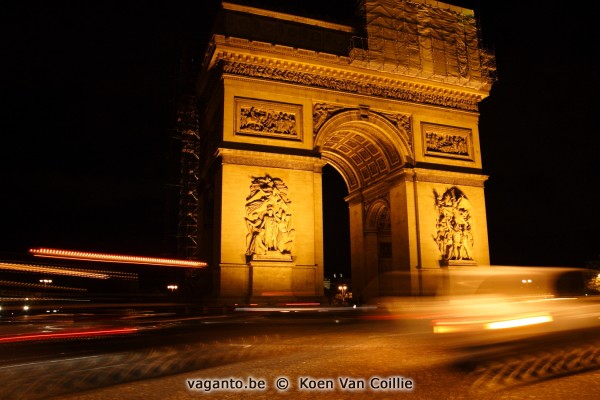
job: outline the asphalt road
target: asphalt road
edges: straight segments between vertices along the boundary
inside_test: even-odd
[[[148,330],[132,336],[47,343],[35,345],[39,358],[23,350],[21,360],[15,353],[18,347],[5,346],[1,354],[0,381],[2,398],[87,400],[104,399],[186,399],[209,398],[236,399],[281,397],[298,399],[394,398],[429,399],[561,399],[575,397],[579,400],[596,398],[600,388],[600,372],[590,360],[600,360],[596,346],[576,348],[578,337],[565,338],[564,346],[557,342],[542,352],[537,349],[521,357],[499,358],[469,370],[455,366],[456,354],[443,343],[434,340],[428,319],[392,319],[376,313],[344,310],[343,312],[249,314],[229,317],[189,320],[182,324],[173,323],[166,329]],[[572,363],[574,358],[588,360],[588,369],[560,367]],[[519,368],[506,368],[517,359]],[[520,369],[524,364],[531,373],[525,374]]]

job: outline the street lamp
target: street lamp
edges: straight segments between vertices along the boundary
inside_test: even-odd
[[[45,294],[47,286],[48,285],[52,283],[52,280],[50,279],[41,279],[39,280],[43,285],[42,295],[45,296]]]
[[[342,303],[346,302],[345,301],[345,294],[347,289],[347,285],[340,285],[339,287],[338,285],[338,290],[341,291]]]
[[[167,289],[171,291],[172,292],[173,292],[178,289],[178,285],[172,284],[171,284],[167,286]]]

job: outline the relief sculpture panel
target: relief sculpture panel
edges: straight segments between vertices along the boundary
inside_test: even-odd
[[[472,130],[468,129],[427,123],[422,123],[422,127],[425,155],[452,158],[467,160],[473,160]]]
[[[434,188],[433,192],[435,200],[436,217],[436,233],[433,237],[441,254],[442,261],[457,261],[464,260],[473,261],[473,256],[474,236],[472,230],[472,218],[471,211],[473,207],[463,192],[458,187],[452,187],[440,195]]]
[[[250,193],[246,199],[246,212],[245,219],[247,228],[246,243],[246,256],[250,259],[259,259],[263,258],[290,260],[295,236],[295,230],[292,226],[292,215],[290,207],[291,202],[288,198],[288,188],[281,179],[266,175],[261,177],[253,177],[250,187]]]
[[[301,106],[289,104],[263,101],[248,99],[236,98],[236,134],[267,137],[282,139],[297,140],[302,141],[302,121]]]

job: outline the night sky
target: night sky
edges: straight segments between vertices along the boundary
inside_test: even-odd
[[[172,127],[175,84],[182,61],[202,55],[215,1],[190,1],[12,2],[2,6],[2,105],[0,159],[0,254],[4,259],[23,254],[31,247],[51,247],[148,255],[174,255],[177,170]],[[486,183],[486,196],[491,264],[530,265],[582,265],[600,255],[598,178],[599,126],[593,118],[598,114],[598,54],[595,24],[591,11],[563,2],[484,0],[454,2],[474,9],[481,23],[485,45],[495,51],[499,76],[489,98],[481,103],[480,135]],[[293,7],[305,7],[313,14],[342,20],[350,14],[335,7],[355,1],[336,0],[325,10],[315,1],[290,1]]]

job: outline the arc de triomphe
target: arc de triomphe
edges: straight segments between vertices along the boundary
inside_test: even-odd
[[[493,78],[493,57],[480,46],[474,12],[434,0],[364,0],[360,5],[358,27],[224,2],[196,84],[194,121],[184,144],[184,168],[190,188],[182,202],[188,209],[188,250],[208,262],[213,295],[224,303],[263,302],[284,299],[311,299],[323,296],[324,252],[323,244],[322,169],[327,163],[340,173],[348,187],[352,281],[354,297],[363,300],[386,294],[421,294],[428,286],[429,277],[439,270],[489,264],[489,256],[482,167],[478,126],[478,103],[488,95]]]

